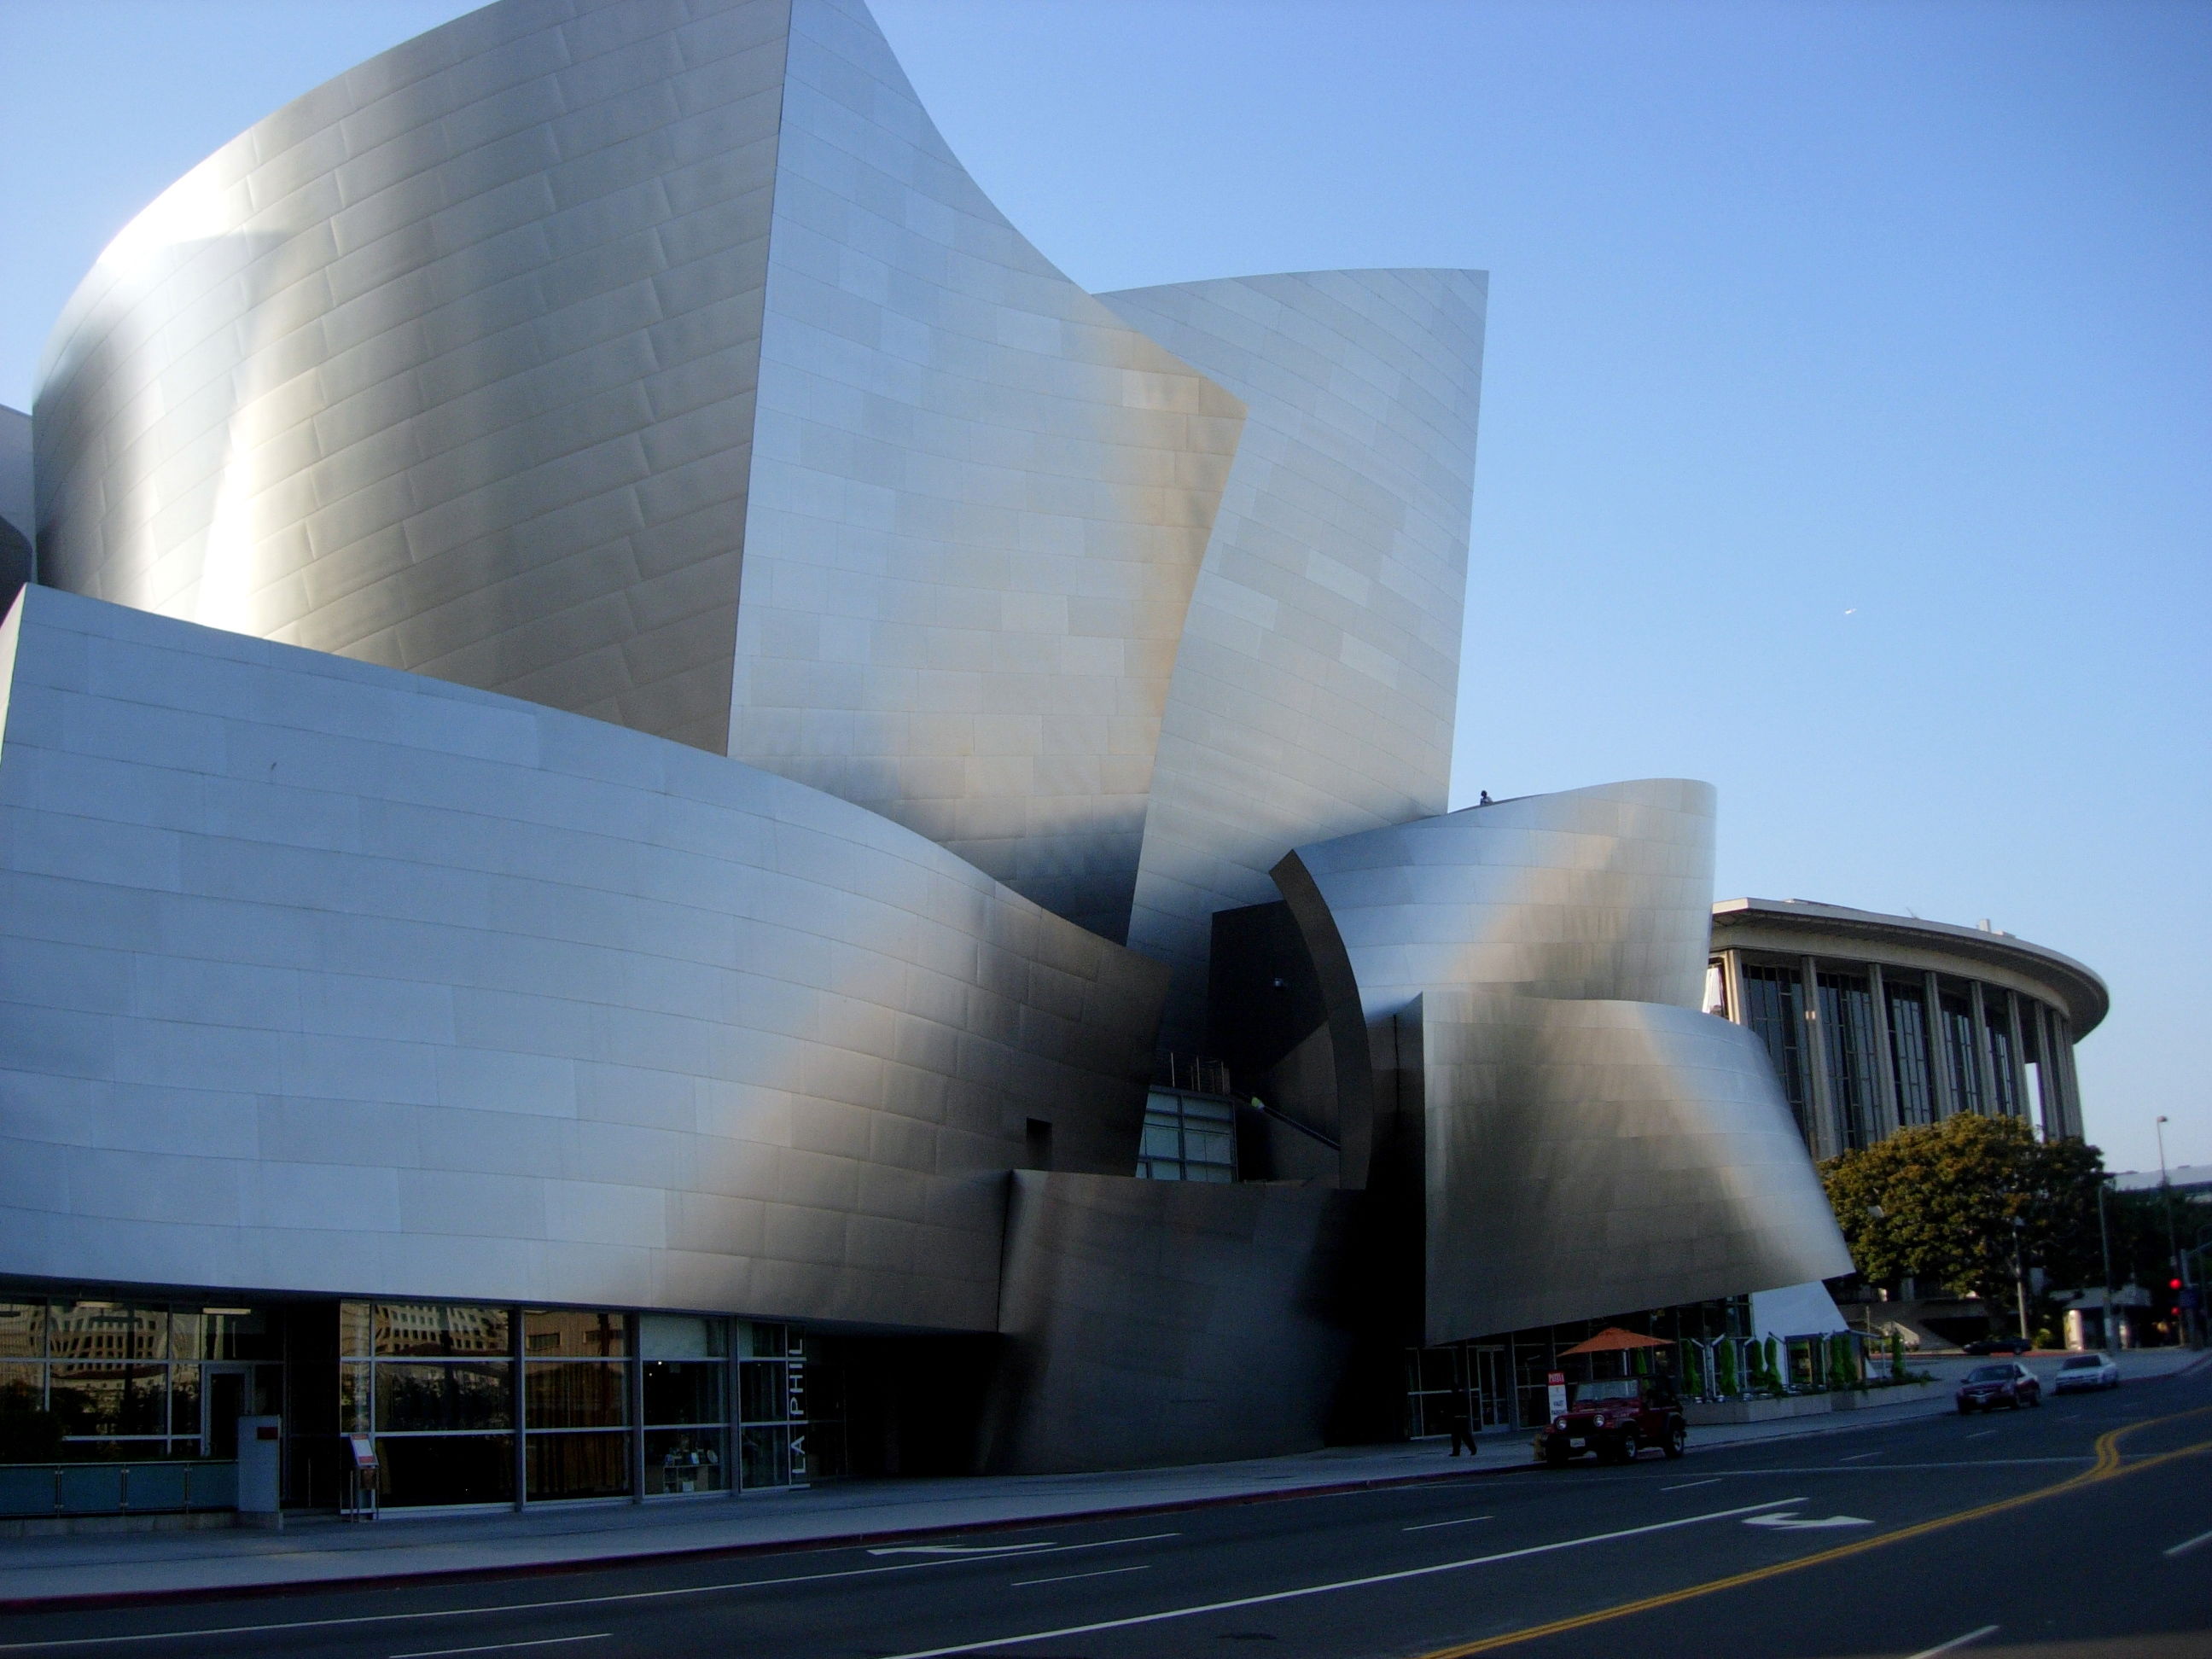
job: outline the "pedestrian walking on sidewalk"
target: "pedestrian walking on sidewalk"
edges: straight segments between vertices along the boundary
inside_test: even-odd
[[[1472,1424],[1465,1395],[1455,1395],[1449,1413],[1449,1424],[1452,1443],[1450,1455],[1455,1458],[1461,1455],[1462,1445],[1469,1456],[1476,1455]]]

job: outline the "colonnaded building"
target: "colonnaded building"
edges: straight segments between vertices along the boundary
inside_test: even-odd
[[[1306,271],[1091,295],[1070,283],[983,198],[933,129],[860,0],[503,0],[357,67],[243,133],[158,198],[104,253],[60,319],[0,507],[26,586],[4,624],[0,785],[0,1406],[41,1408],[143,1493],[230,1454],[240,1415],[280,1416],[286,1503],[331,1504],[349,1436],[374,1444],[387,1504],[499,1504],[725,1492],[853,1472],[1064,1469],[1257,1454],[1421,1429],[1426,1356],[1446,1354],[1487,1422],[1517,1422],[1552,1350],[1510,1334],[1665,1309],[1680,1322],[1850,1271],[1802,1137],[1874,1133],[1760,1024],[1749,936],[1708,1017],[1714,793],[1699,782],[1643,780],[1446,812],[1486,297],[1480,272]],[[1973,993],[1972,1018],[2032,1064],[2088,1018],[2057,989],[2058,1025]]]

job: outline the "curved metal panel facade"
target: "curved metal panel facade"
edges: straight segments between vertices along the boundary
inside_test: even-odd
[[[1661,778],[1516,799],[1297,849],[1293,860],[1320,895],[1346,953],[1369,1019],[1389,1014],[1425,991],[1472,987],[1512,988],[1534,996],[1698,1006],[1705,975],[1711,922],[1716,792],[1704,782]]]
[[[1126,934],[1175,647],[1243,422],[1243,404],[1071,283],[1000,216],[958,165],[915,99],[880,34],[859,5],[805,0],[794,8],[774,214],[729,753],[872,808],[932,837],[1040,902],[1118,941]]]
[[[7,702],[0,762],[0,1273],[151,1284],[690,1309],[981,1331],[995,1328],[1006,1176],[1047,1121],[1057,1168],[1131,1169],[1164,969],[1042,909],[916,834],[840,800],[726,758],[516,701],[32,587],[6,623]]]
[[[1850,1272],[1850,1261],[1765,1049],[1753,1034],[1699,1012],[1710,923],[1715,792],[1698,781],[1643,780],[1503,802],[1296,849],[1274,872],[1310,960],[1336,1074],[1336,1124],[1347,1179],[1404,1196],[1407,1249],[1418,1231],[1423,1285],[1416,1322],[1430,1343],[1787,1285]]]
[[[507,693],[720,750],[726,742],[741,540],[789,8],[785,0],[504,1],[401,45],[296,100],[212,155],[123,230],[67,306],[50,344],[36,408],[47,580],[79,593]]]
[[[1425,996],[1411,1015],[1420,1025],[1423,1158],[1427,1190],[1425,1341],[1437,1342],[1802,1283],[1850,1273],[1851,1262],[1788,1106],[1753,1033],[1696,1012],[1649,1003],[1452,993]]]
[[[1069,283],[992,208],[937,136],[863,7],[837,0],[505,0],[371,60],[257,125],[176,185],[112,244],[61,319],[38,403],[50,580],[76,592],[527,698],[749,760],[904,822],[1052,908],[1117,940],[1126,932],[1158,726],[1178,635],[1243,418],[1242,404]]]
[[[985,1468],[1044,1472],[1273,1455],[1318,1447],[1338,1391],[1355,1323],[1350,1311],[1369,1288],[1354,1283],[1355,1194],[1315,1185],[1164,1182],[1018,1171],[1013,1178],[1000,1324],[1010,1350],[986,1419]]]
[[[1261,276],[1106,294],[1106,304],[1243,398],[1250,412],[1184,628],[1162,732],[1129,942],[1175,965],[1169,1041],[1192,1042],[1202,1014],[1211,914],[1273,898],[1267,872],[1291,846],[1440,812],[1446,804],[1459,666],[1486,295],[1483,272],[1385,269]]]

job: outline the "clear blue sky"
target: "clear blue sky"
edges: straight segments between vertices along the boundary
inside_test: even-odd
[[[2207,1080],[2212,456],[2212,7],[2201,3],[1577,3],[1576,0],[878,0],[878,15],[953,148],[1010,216],[1078,280],[1097,289],[1268,270],[1391,264],[1486,267],[1493,295],[1461,720],[1460,799],[1664,773],[1709,778],[1721,788],[1723,893],[1810,897],[2002,927],[2081,957],[2109,977],[2116,1012],[2080,1051],[2091,1134],[2122,1168],[2153,1164],[2152,1115],[2167,1112],[2170,1159],[2212,1164],[2212,1083]],[[469,8],[432,0],[0,0],[0,402],[23,406],[52,318],[106,240],[155,191],[239,129],[355,61]]]

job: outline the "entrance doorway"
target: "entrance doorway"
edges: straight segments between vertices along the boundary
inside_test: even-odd
[[[1413,1438],[1448,1435],[1455,1405],[1464,1408],[1468,1423],[1478,1430],[1513,1426],[1512,1398],[1510,1391],[1506,1351],[1503,1345],[1458,1343],[1407,1351],[1407,1434]]]
[[[234,1459],[238,1455],[238,1425],[240,1417],[250,1414],[254,1403],[253,1367],[244,1364],[210,1364],[203,1367],[201,1445],[202,1455],[223,1460]]]

